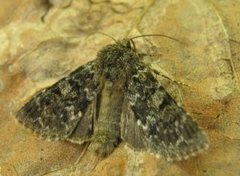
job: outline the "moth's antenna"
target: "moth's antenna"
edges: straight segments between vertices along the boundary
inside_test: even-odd
[[[155,36],[159,36],[167,38],[178,42],[184,45],[188,45],[187,44],[179,40],[169,36],[162,34],[145,34],[137,36],[130,38],[130,40],[131,40],[142,37],[148,37]]]
[[[89,34],[88,37],[93,34],[97,33],[101,34],[110,38],[114,41],[117,42],[117,40],[111,36],[105,33],[101,32],[93,32]]]

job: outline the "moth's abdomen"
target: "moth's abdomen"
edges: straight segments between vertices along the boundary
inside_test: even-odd
[[[121,86],[121,84],[115,83],[115,84],[109,81],[105,81],[104,85],[105,84],[103,89],[101,93],[101,97],[98,101],[99,106],[97,119],[95,122],[94,134],[92,138],[92,143],[90,148],[102,156],[106,156],[110,154],[119,143],[120,141],[120,121],[122,110],[123,98],[124,98]]]

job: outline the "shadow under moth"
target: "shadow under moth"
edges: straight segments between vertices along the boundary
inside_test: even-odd
[[[90,142],[89,148],[101,156],[108,156],[121,141],[124,141],[134,149],[142,151],[147,151],[154,154],[159,155],[169,161],[186,159],[190,156],[193,156],[208,147],[208,142],[207,135],[198,126],[186,112],[166,91],[151,71],[141,60],[141,55],[137,52],[134,44],[132,39],[124,39],[112,44],[106,46],[99,51],[96,59],[78,68],[67,76],[63,78],[53,85],[43,90],[35,96],[19,110],[16,116],[19,122],[39,135],[43,138],[51,140],[66,140],[79,144]]]

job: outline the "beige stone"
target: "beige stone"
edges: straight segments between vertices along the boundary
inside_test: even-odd
[[[63,175],[97,176],[101,175],[118,176],[131,175],[148,176],[213,176],[238,175],[240,171],[240,153],[239,128],[240,124],[239,111],[239,78],[240,64],[239,60],[240,36],[239,30],[240,18],[240,2],[236,0],[229,1],[207,0],[182,0],[146,1],[142,0],[120,1],[79,0],[67,1],[9,0],[0,2],[0,127],[0,175],[5,176],[46,175],[50,176]],[[160,78],[165,86],[179,101],[210,137],[210,147],[208,151],[187,160],[171,163],[165,161],[147,153],[140,153],[126,147],[124,142],[107,158],[99,158],[82,146],[63,141],[51,142],[41,140],[20,125],[16,123],[15,118],[16,111],[39,90],[52,84],[79,66],[95,58],[98,50],[107,44],[114,42],[110,38],[94,32],[103,32],[117,39],[144,34],[165,34],[187,44],[182,44],[173,40],[161,37],[155,37],[141,38],[134,40],[139,51],[152,54],[151,58],[147,57],[148,63],[155,69],[163,70],[178,82],[185,83],[175,86],[174,82]],[[80,157],[80,161],[76,162]]]

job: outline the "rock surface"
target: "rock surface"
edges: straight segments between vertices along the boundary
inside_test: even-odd
[[[0,176],[46,175],[50,176],[65,175],[99,176],[103,175],[114,176],[134,175],[143,176],[214,176],[239,175],[240,171],[240,121],[239,114],[240,98],[239,94],[240,52],[240,2],[236,0],[228,1],[208,0],[189,0],[139,1],[133,0],[129,1],[77,0],[70,1],[52,0],[28,0],[22,1],[16,0],[0,1],[0,4],[0,127]],[[163,80],[165,87],[186,109],[198,123],[209,134],[210,146],[208,151],[188,160],[170,163],[149,154],[137,152],[127,148],[124,142],[106,159],[99,158],[82,146],[63,141],[57,142],[49,142],[39,139],[15,121],[16,111],[39,90],[52,84],[79,66],[95,58],[97,51],[104,46],[112,42],[110,38],[94,32],[96,31],[105,33],[117,39],[144,34],[165,34],[187,44],[183,44],[161,37],[140,38],[135,40],[138,50],[153,55],[145,59],[152,68],[165,72],[175,80],[184,83],[177,85],[171,81]]]

